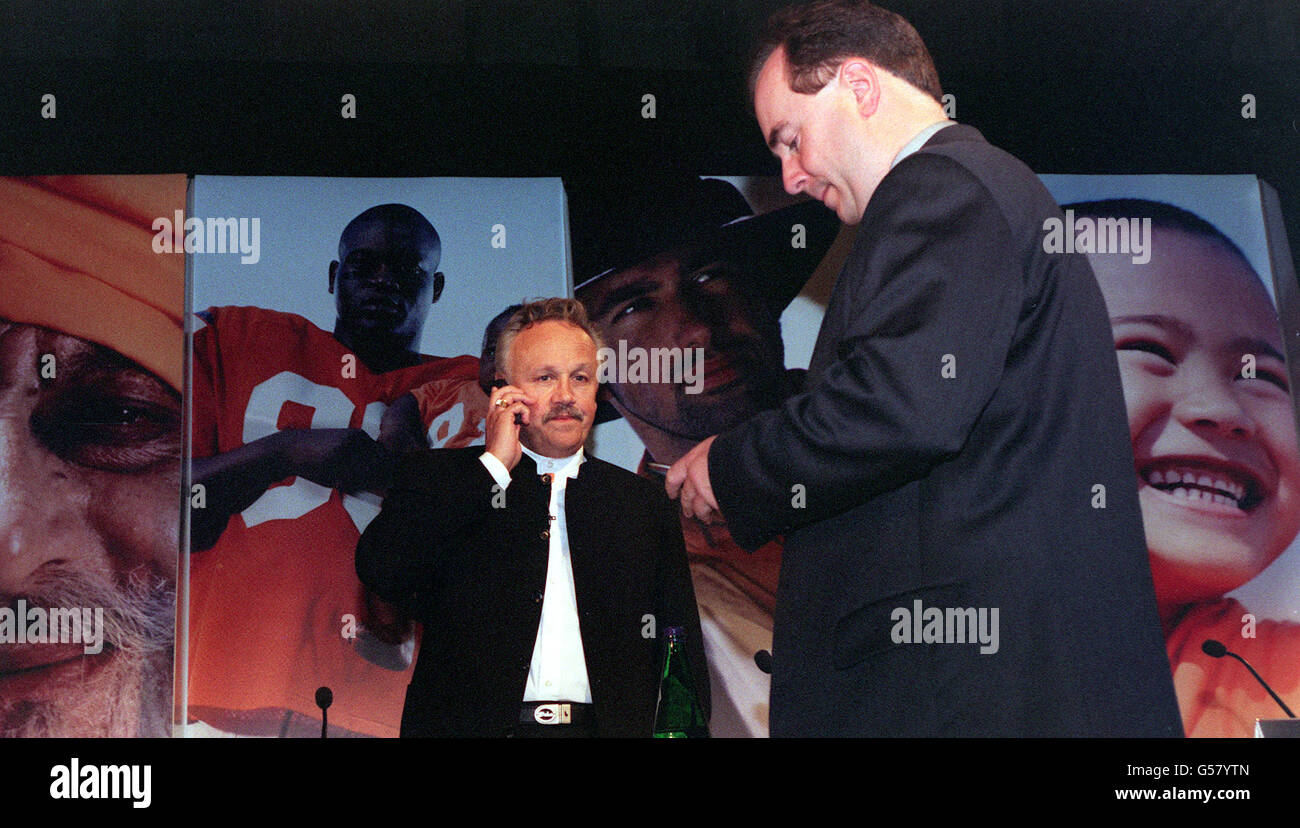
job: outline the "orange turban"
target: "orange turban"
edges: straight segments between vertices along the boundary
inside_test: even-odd
[[[183,384],[184,253],[155,253],[153,222],[185,208],[187,181],[184,175],[162,176],[69,176],[25,179],[0,178],[0,318],[50,328],[104,345],[131,359],[180,390]]]

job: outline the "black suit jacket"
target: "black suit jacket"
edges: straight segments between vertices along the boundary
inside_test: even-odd
[[[538,629],[548,563],[549,487],[538,476],[535,463],[524,454],[503,493],[479,459],[483,447],[420,452],[403,460],[380,513],[362,535],[357,549],[356,568],[361,582],[423,624],[421,649],[406,699],[401,736],[498,736],[507,734],[517,722]],[[566,518],[582,640],[599,736],[650,736],[653,727],[662,659],[661,630],[671,625],[685,626],[697,692],[706,705],[709,695],[699,621],[677,513],[659,486],[590,456],[566,485]]]
[[[1085,256],[1044,253],[1043,220],[1062,213],[1031,170],[966,126],[949,126],[888,173],[872,196],[824,317],[804,393],[717,438],[708,456],[712,486],[735,539],[749,549],[784,531],[786,539],[775,614],[771,729],[772,735],[1182,735],[1154,599],[1122,394],[1106,310]],[[918,609],[951,609],[999,610],[998,651],[967,643],[905,643],[914,631],[897,626]]]

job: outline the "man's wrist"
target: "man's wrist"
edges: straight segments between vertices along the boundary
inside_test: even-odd
[[[484,451],[479,458],[480,461],[503,490],[507,488],[511,479],[509,469],[501,459],[489,451]]]
[[[257,441],[265,451],[265,457],[271,470],[271,483],[297,474],[296,468],[297,464],[292,456],[291,434],[286,430],[280,429]]]

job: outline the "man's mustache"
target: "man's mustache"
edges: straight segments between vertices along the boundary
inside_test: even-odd
[[[170,649],[174,640],[175,606],[175,586],[161,577],[141,571],[133,573],[119,584],[110,576],[91,573],[61,562],[46,564],[37,569],[20,595],[0,596],[13,606],[20,597],[31,607],[79,607],[103,607],[103,643],[123,651],[145,654]]]
[[[784,370],[781,359],[757,337],[740,337],[732,336],[706,349],[699,367],[701,383],[703,379],[703,365],[721,356],[728,359],[730,367],[736,371],[743,383],[753,385],[758,377],[769,371],[773,365],[781,366],[778,370]],[[692,396],[687,383],[674,383],[672,391],[679,400]]]
[[[557,403],[553,404],[543,419],[543,422],[549,422],[556,418],[564,416],[574,418],[581,422],[585,419],[584,412],[574,403]]]

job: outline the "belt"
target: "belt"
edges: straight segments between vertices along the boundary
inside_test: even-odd
[[[519,723],[533,725],[576,725],[586,727],[594,723],[593,705],[584,703],[568,702],[524,702],[521,706]]]

